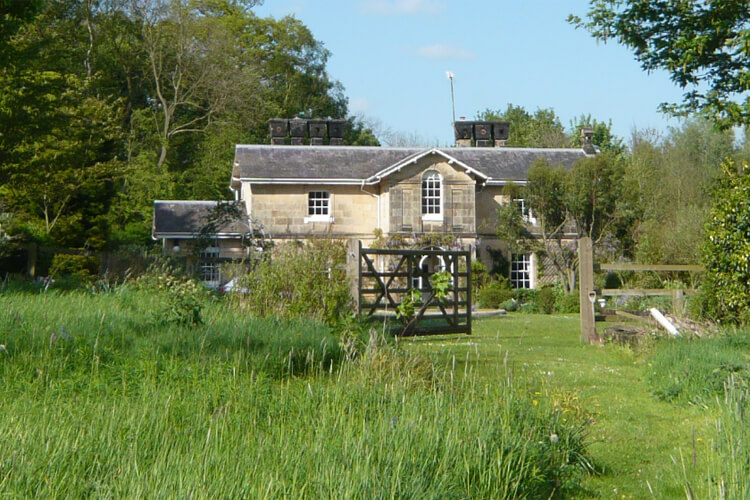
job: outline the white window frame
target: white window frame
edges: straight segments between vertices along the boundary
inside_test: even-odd
[[[209,287],[218,287],[221,282],[221,273],[220,250],[218,246],[208,246],[200,252],[200,260],[199,265],[201,281]]]
[[[420,199],[422,218],[425,221],[443,221],[443,178],[441,174],[434,170],[429,170],[423,174],[421,184]],[[438,210],[430,213],[430,208]],[[437,195],[433,194],[435,189],[437,190]],[[433,193],[429,192],[433,189]]]
[[[529,224],[533,225],[537,225],[537,220],[534,216],[532,211],[527,205],[526,200],[522,198],[512,199],[512,203],[516,204],[519,208],[523,221]]]
[[[526,254],[511,254],[509,276],[511,284],[514,289],[531,289],[535,288],[534,271],[534,256],[531,252]]]
[[[332,195],[330,191],[322,190],[312,190],[307,192],[307,215],[304,219],[304,223],[317,222],[333,223],[332,209]],[[314,213],[319,211],[322,213]],[[316,204],[317,201],[321,204]]]

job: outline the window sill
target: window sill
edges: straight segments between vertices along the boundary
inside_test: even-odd
[[[442,215],[434,214],[424,214],[426,215],[422,215],[422,220],[428,222],[442,222],[444,219]]]
[[[304,222],[305,224],[318,222],[327,223],[334,223],[334,218],[331,216],[322,216],[318,215],[320,216],[309,216],[304,218]]]

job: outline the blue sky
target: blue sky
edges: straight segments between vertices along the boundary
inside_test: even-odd
[[[565,21],[569,14],[585,15],[588,5],[586,0],[453,1],[445,0],[268,0],[254,10],[258,15],[278,17],[293,15],[304,23],[332,54],[328,66],[330,75],[344,85],[352,113],[366,116],[393,130],[421,137],[429,144],[453,145],[450,84],[445,71],[454,73],[456,117],[471,118],[484,109],[505,109],[509,102],[532,111],[541,108],[553,108],[567,128],[574,117],[587,113],[602,121],[612,120],[614,132],[627,140],[635,128],[664,130],[679,123],[657,112],[658,103],[680,100],[682,93],[663,72],[645,73],[628,50],[616,44],[599,44],[585,31],[576,29]]]

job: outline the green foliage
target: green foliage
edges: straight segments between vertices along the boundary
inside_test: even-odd
[[[289,117],[296,115],[347,117],[347,103],[341,84],[328,75],[326,66],[330,54],[302,22],[293,18],[258,18],[251,10],[254,0],[230,1],[219,0],[126,2],[59,0],[4,3],[0,5],[0,60],[9,64],[0,64],[0,197],[9,221],[2,226],[14,241],[31,241],[63,247],[110,249],[131,244],[149,245],[154,199],[226,199],[230,194],[227,185],[234,144],[268,142],[267,120],[274,116]],[[346,140],[354,144],[377,144],[372,132],[359,121],[349,117]]]
[[[537,109],[532,115],[521,106],[515,106],[509,103],[505,111],[488,109],[477,114],[476,119],[486,121],[505,121],[510,122],[508,146],[519,147],[566,147],[569,139],[559,118],[552,108],[542,109]]]
[[[484,287],[488,283],[490,279],[486,266],[478,259],[471,260],[472,286],[472,295],[476,298],[480,289]]]
[[[498,309],[502,309],[508,312],[514,312],[518,310],[518,302],[514,299],[509,299],[504,301],[499,304]]]
[[[492,281],[479,290],[478,297],[478,304],[480,308],[491,308],[495,309],[501,306],[499,305],[507,301],[513,297],[513,291],[511,290],[509,280],[506,278],[501,278]]]
[[[548,314],[552,314],[555,310],[556,302],[557,304],[558,295],[552,287],[548,286],[544,286],[539,289],[535,299],[537,312]]]
[[[78,284],[86,284],[92,282],[99,272],[99,264],[98,259],[94,256],[63,254],[56,254],[53,258],[49,273],[50,277],[56,280],[63,278],[69,279]]]
[[[628,206],[630,225],[627,247],[637,262],[654,263],[694,264],[701,259],[700,247],[704,237],[704,227],[712,202],[712,188],[721,173],[721,164],[725,158],[737,156],[733,131],[717,132],[708,121],[695,119],[685,122],[681,127],[671,129],[665,138],[659,138],[645,132],[635,134],[624,179],[625,193],[624,200]]]
[[[554,306],[554,312],[564,314],[580,313],[580,302],[578,293],[575,291],[571,293],[559,293],[556,298]]]
[[[203,285],[195,280],[175,271],[167,266],[159,267],[155,266],[142,276],[138,278],[137,288],[158,293],[165,296],[164,306],[160,309],[154,309],[152,313],[153,321],[158,324],[163,323],[193,326],[203,324],[203,318],[202,311],[209,298],[209,294]]]
[[[651,71],[659,69],[666,70],[677,85],[686,90],[681,104],[661,104],[663,110],[682,115],[699,112],[723,128],[750,123],[750,97],[746,95],[750,89],[750,46],[747,42],[748,36],[747,24],[750,19],[750,8],[745,1],[715,2],[707,3],[695,1],[682,2],[639,0],[590,0],[590,7],[585,19],[571,15],[568,22],[588,30],[595,39],[603,41],[615,40],[633,51],[644,70]]]
[[[268,258],[259,261],[247,276],[241,279],[239,287],[248,288],[248,293],[236,298],[249,312],[263,317],[272,316],[287,318],[305,317],[318,319],[332,326],[350,314],[351,302],[348,280],[344,269],[346,261],[346,248],[343,242],[321,239],[313,239],[305,242],[291,242],[279,245],[267,252]]]
[[[5,395],[0,401],[0,438],[18,453],[0,458],[4,493],[22,497],[138,496],[145,494],[170,497],[320,497],[363,498],[384,490],[400,498],[446,497],[467,498],[565,498],[574,495],[591,466],[584,436],[585,423],[549,401],[526,393],[526,386],[495,365],[489,381],[475,375],[459,380],[422,357],[374,339],[354,360],[346,360],[326,328],[312,322],[254,318],[240,314],[227,301],[207,304],[205,325],[150,324],[142,312],[163,298],[151,291],[128,288],[117,294],[9,292],[0,297],[0,381]],[[61,324],[70,335],[50,342],[50,332],[59,333]]]
[[[403,296],[395,311],[396,318],[401,320],[404,322],[409,322],[414,316],[416,307],[420,306],[423,302],[422,297],[422,292],[414,288],[410,288]]]
[[[664,400],[685,403],[705,405],[712,404],[718,395],[723,394],[725,384],[730,376],[738,383],[746,386],[750,381],[750,361],[745,354],[750,344],[750,335],[746,332],[738,332],[714,338],[696,339],[678,338],[663,342],[649,359],[648,368],[648,379],[655,395]]]
[[[534,289],[523,288],[513,289],[513,296],[519,305],[519,308],[524,312],[538,312],[536,302],[539,291],[540,290]]]
[[[706,269],[706,292],[715,296],[716,318],[731,321],[748,321],[750,317],[750,304],[748,300],[750,293],[750,241],[747,236],[750,232],[750,175],[735,171],[732,162],[727,162],[724,166],[724,174],[714,192],[715,201],[706,226],[706,239],[703,251],[703,258]]]
[[[580,130],[585,127],[593,129],[593,133],[592,144],[598,149],[603,152],[610,152],[617,155],[625,153],[625,146],[622,138],[615,136],[612,132],[612,121],[604,122],[594,119],[589,113],[578,117],[571,121],[570,129],[571,131],[570,142],[570,146],[575,147],[583,147],[583,139]]]

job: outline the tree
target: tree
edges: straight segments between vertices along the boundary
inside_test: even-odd
[[[536,221],[534,225],[525,220],[519,209],[512,202],[498,209],[499,227],[498,236],[510,244],[511,250],[538,253],[549,259],[565,292],[572,292],[576,283],[577,257],[574,247],[569,243],[572,238],[587,236],[597,245],[606,237],[616,238],[618,234],[618,224],[621,218],[619,199],[622,191],[622,163],[611,153],[603,153],[596,156],[580,160],[570,169],[552,165],[543,160],[535,162],[529,169],[527,183],[523,188],[513,186],[505,192],[511,200],[523,199]]]
[[[505,111],[487,109],[477,114],[476,119],[484,121],[506,121],[510,123],[507,145],[514,147],[544,147],[548,148],[559,147],[567,147],[569,138],[560,120],[551,108],[539,109],[532,114],[528,112],[521,106],[515,106],[509,103]]]
[[[575,147],[582,147],[583,143],[583,139],[580,132],[583,127],[593,129],[593,137],[592,142],[594,146],[603,152],[613,152],[618,155],[625,153],[625,147],[623,139],[614,135],[612,131],[612,121],[602,122],[595,119],[589,114],[583,114],[571,121],[570,128],[570,146]]]
[[[671,128],[665,137],[660,137],[648,132],[636,132],[631,143],[630,154],[626,159],[625,183],[632,221],[630,232],[632,239],[631,255],[637,262],[650,263],[695,264],[701,257],[700,249],[704,234],[703,228],[712,203],[712,188],[720,175],[722,162],[727,158],[738,157],[734,142],[734,134],[731,130],[717,131],[709,121],[696,119],[685,122],[680,128]]]
[[[258,101],[259,79],[253,63],[243,56],[241,45],[236,44],[232,29],[233,22],[225,19],[231,15],[243,17],[244,12],[225,6],[231,10],[212,16],[206,14],[216,3],[184,0],[152,0],[142,4],[134,2],[133,12],[142,26],[142,43],[148,62],[150,79],[153,91],[151,108],[155,117],[154,123],[160,142],[158,165],[165,164],[171,143],[177,135],[203,132],[222,112]]]
[[[706,271],[706,281],[704,285],[704,295],[709,298],[706,313],[718,319],[747,322],[750,318],[750,304],[747,299],[750,294],[750,241],[747,237],[750,232],[750,176],[741,169],[736,169],[732,161],[724,163],[722,176],[714,194],[714,202],[706,228],[706,237],[703,254]]]
[[[5,99],[15,98],[24,102],[15,104],[12,108],[24,110],[25,116],[16,122],[20,129],[8,144],[3,159],[1,197],[13,214],[19,229],[33,239],[65,246],[102,248],[107,241],[108,231],[105,215],[107,211],[113,180],[120,174],[120,163],[117,158],[117,147],[119,139],[119,120],[117,103],[110,103],[91,96],[87,83],[72,75],[63,75],[53,72],[27,74],[22,81],[23,88],[5,88]],[[44,116],[44,120],[36,121],[37,116]]]
[[[695,112],[702,113],[722,128],[750,124],[750,4],[745,0],[712,1],[694,0],[590,0],[590,7],[585,20],[571,14],[568,21],[578,27],[586,29],[599,41],[615,40],[632,50],[645,71],[660,69],[667,71],[673,82],[685,90],[682,103],[662,104],[661,109],[675,114],[686,115]]]

